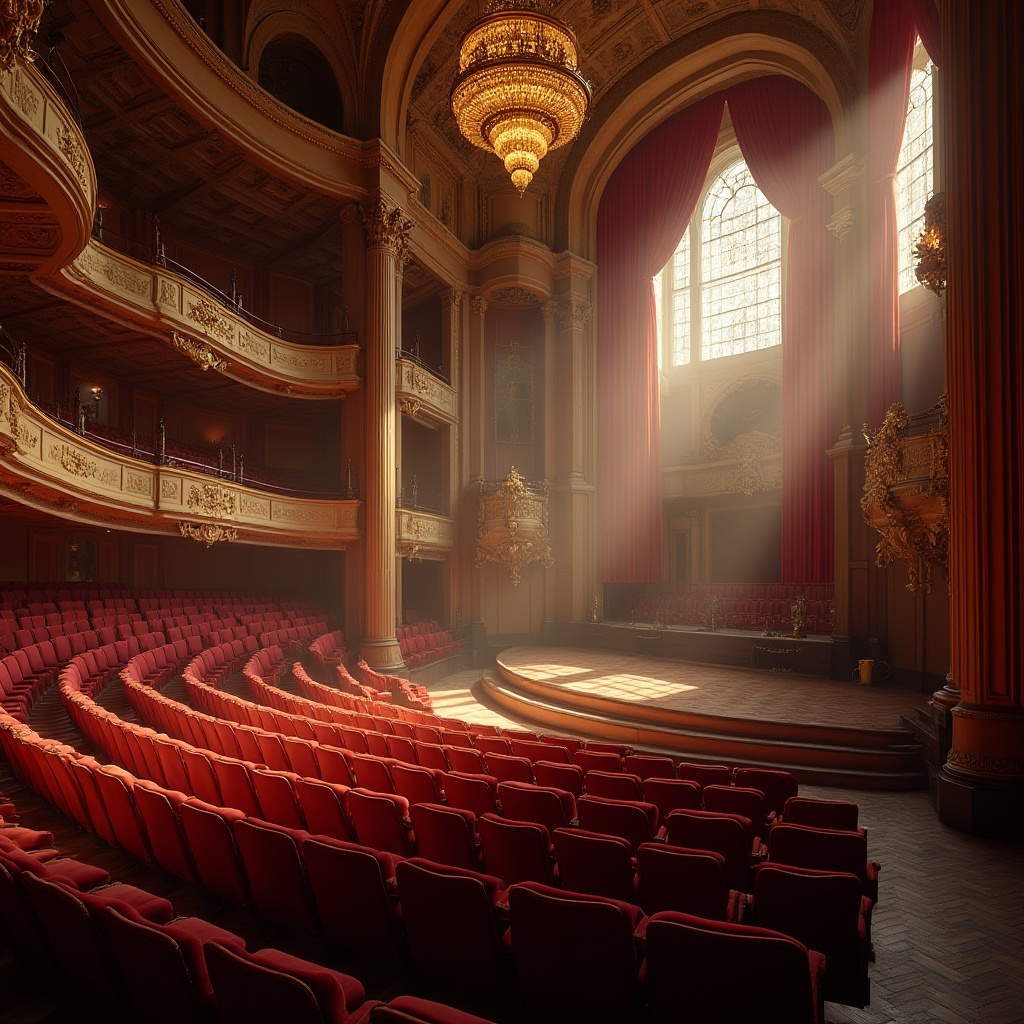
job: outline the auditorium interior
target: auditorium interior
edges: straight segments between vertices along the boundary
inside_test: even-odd
[[[765,1021],[841,1024],[1019,1022],[1024,1014],[1024,278],[1024,3],[1004,0],[17,0],[0,6],[0,998],[0,1021],[283,1021],[448,1024]]]

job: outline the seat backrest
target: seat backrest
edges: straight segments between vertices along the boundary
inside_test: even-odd
[[[418,852],[421,857],[439,863],[479,871],[480,860],[476,837],[476,817],[471,811],[431,802],[418,802],[410,805],[410,814],[416,836]]]
[[[403,950],[394,906],[395,900],[388,882],[394,878],[395,866],[400,858],[352,843],[312,835],[301,843],[301,852],[323,930],[333,945],[349,956],[382,959],[402,958]]]
[[[484,759],[487,773],[495,777],[501,782],[514,781],[530,783],[535,782],[531,762],[525,758],[509,755],[489,752],[484,754]]]
[[[306,825],[295,791],[295,784],[300,777],[289,771],[275,771],[268,768],[256,768],[250,774],[261,810],[260,817],[264,820],[293,829],[305,829]]]
[[[573,754],[573,763],[582,768],[585,773],[590,771],[621,772],[623,768],[623,758],[614,752],[585,749],[580,749]]]
[[[299,851],[301,842],[309,835],[303,830],[287,828],[253,818],[235,820],[233,826],[253,901],[258,912],[273,921],[307,934],[315,934],[319,925],[304,867]]]
[[[638,801],[642,799],[641,781],[639,777],[625,772],[608,772],[597,770],[587,771],[585,778],[585,787],[587,795],[613,799]]]
[[[353,788],[346,795],[346,805],[360,843],[374,849],[392,853],[405,857],[413,855],[415,851],[414,838],[404,823],[409,819],[409,804],[404,798],[393,794],[377,793],[361,788]]]
[[[298,777],[294,782],[294,788],[309,832],[313,835],[327,836],[339,840],[354,842],[356,837],[345,803],[345,797],[351,787],[314,779]]]
[[[536,761],[533,766],[536,784],[550,788],[555,788],[570,792],[578,799],[584,792],[584,770],[575,764],[565,764],[558,761]]]
[[[554,788],[543,787],[528,783],[510,782],[499,782],[498,795],[504,817],[511,820],[533,822],[544,825],[549,831],[572,824],[576,817],[576,800],[571,792]]]
[[[252,778],[252,773],[256,766],[254,763],[221,755],[211,754],[209,758],[214,770],[225,805],[237,809],[245,815],[259,818],[263,816]]]
[[[786,823],[808,825],[814,827],[847,831],[858,831],[858,821],[859,809],[857,804],[850,801],[818,799],[795,796],[787,799],[783,811],[782,818]]]
[[[685,762],[681,762],[676,765],[676,778],[697,782],[702,788],[706,785],[730,785],[732,777],[732,771],[729,766],[723,765],[700,764]]]
[[[419,858],[400,861],[396,866],[396,877],[408,949],[415,972],[441,990],[456,993],[463,998],[467,992],[499,1004],[506,995],[501,934],[496,915],[496,902],[503,885],[500,879],[484,873],[447,866]]]
[[[491,776],[483,774],[453,771],[444,775],[444,786],[447,802],[451,806],[471,810],[478,818],[484,814],[497,812],[497,790],[498,780]]]
[[[293,1024],[342,1024],[348,1016],[345,988],[334,972],[273,950],[264,950],[254,953],[212,942],[204,945],[207,968],[216,1000],[218,1019],[226,1024],[250,1024],[258,1020],[286,1020]]]
[[[445,752],[452,771],[469,774],[481,774],[487,772],[483,753],[475,748],[451,743],[446,735]]]
[[[640,903],[647,915],[668,910],[678,911],[717,920],[727,920],[729,893],[725,883],[725,861],[721,854],[704,850],[690,850],[657,843],[648,843],[640,846],[637,854]]]
[[[388,1003],[382,1003],[373,1008],[372,1019],[373,1024],[492,1024],[492,1022],[480,1017],[434,1001],[408,995],[393,997]]]
[[[620,836],[628,841],[634,854],[640,843],[651,841],[658,831],[658,812],[656,806],[642,801],[616,800],[586,795],[577,802],[577,811],[581,828],[591,831]]]
[[[629,754],[624,759],[624,768],[626,772],[637,775],[642,781],[651,778],[677,779],[675,764],[670,757],[634,754]]]
[[[414,765],[397,763],[391,766],[391,773],[396,792],[409,801],[410,806],[420,802],[439,803],[443,801],[443,772]]]
[[[685,1001],[687,1015],[694,1020],[737,1024],[765,1018],[765,999],[770,999],[771,1019],[793,1024],[819,1024],[821,1005],[818,984],[824,959],[790,937],[766,929],[709,920],[690,915],[669,911],[653,915],[647,922],[645,969],[650,1024],[668,1024],[679,1020],[681,1000]]]
[[[533,881],[554,884],[554,867],[550,852],[550,835],[544,826],[536,823],[511,821],[492,813],[486,813],[477,819],[484,869],[490,874],[501,878],[507,886],[524,881]]]
[[[509,909],[517,988],[527,1020],[542,1022],[569,1021],[600,1021],[635,1022],[640,1020],[638,970],[633,935],[642,915],[640,909],[620,901],[579,894],[529,882],[513,887],[509,893]]]
[[[147,780],[137,780],[134,790],[135,801],[149,838],[155,861],[166,871],[175,876],[190,882],[197,880],[196,870],[179,817],[179,807],[188,798],[184,792],[165,789]]]
[[[733,782],[737,786],[757,789],[764,793],[766,808],[778,816],[782,816],[786,800],[790,797],[798,795],[798,783],[796,777],[786,770],[751,767],[743,767],[735,769]]]
[[[782,823],[769,830],[768,861],[800,867],[853,874],[861,880],[864,892],[874,903],[877,899],[877,882],[875,865],[868,863],[866,837],[860,832],[820,829],[809,826]]]
[[[354,773],[357,785],[361,788],[380,793],[392,793],[396,792],[391,770],[395,760],[389,757],[382,757],[371,754],[351,754],[348,759],[350,765]]]
[[[693,849],[713,850],[725,858],[726,884],[730,889],[749,892],[751,846],[747,838],[751,826],[748,820],[740,816],[695,810],[677,810],[670,813],[666,821],[667,841],[669,845]]]
[[[767,826],[766,821],[767,809],[763,795],[760,790],[737,786],[721,786],[714,785],[703,787],[703,802],[705,810],[722,813],[737,814],[750,819],[755,836],[763,837]]]
[[[628,841],[618,836],[588,831],[582,829],[556,829],[552,836],[562,888],[576,892],[598,895],[633,903],[637,903],[635,870]]]
[[[671,811],[679,809],[687,809],[698,810],[702,808],[702,789],[695,781],[670,778],[648,777],[642,784],[643,800],[657,805],[659,812],[659,820],[663,822]]]
[[[236,905],[248,905],[250,899],[248,887],[232,825],[234,821],[246,817],[242,812],[230,807],[218,807],[191,796],[179,806],[179,815],[184,833],[201,882],[208,890]]]

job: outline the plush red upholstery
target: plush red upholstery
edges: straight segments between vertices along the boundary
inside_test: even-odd
[[[692,850],[655,843],[642,844],[638,851],[638,887],[641,906],[647,914],[671,910],[716,920],[738,921],[746,898],[735,890],[729,890],[725,883],[725,861],[721,854],[703,850]]]
[[[571,891],[607,897],[633,903],[637,903],[635,869],[629,842],[622,837],[577,829],[558,829],[552,834],[561,883],[564,888]]]
[[[444,787],[448,805],[470,810],[479,817],[486,813],[497,813],[497,790],[498,780],[491,775],[453,771],[446,774],[444,778]]]
[[[656,777],[650,777],[644,780],[642,788],[643,800],[655,804],[659,811],[659,819],[663,824],[671,810],[686,809],[698,810],[702,808],[702,789],[697,783],[690,780]]]
[[[246,814],[234,808],[214,806],[192,797],[179,806],[180,820],[201,882],[207,889],[230,902],[246,906],[250,900],[249,891],[233,829],[233,822],[244,818]]]
[[[870,984],[868,976],[870,945],[868,918],[871,909],[870,902],[862,893],[860,880],[852,874],[823,872],[807,869],[763,863],[756,871],[750,923],[785,933],[825,956],[824,998],[829,1001],[859,1007],[867,1006],[870,1000]]]
[[[510,934],[518,991],[525,1018],[536,1023],[565,1024],[572,1022],[614,1021],[623,1024],[641,1020],[637,964],[633,935],[643,916],[639,908],[620,901],[562,891],[527,881],[509,890]]]
[[[817,799],[795,796],[786,800],[783,811],[782,818],[786,823],[806,825],[813,827],[845,831],[867,831],[858,829],[859,808],[857,804],[849,801]]]
[[[764,793],[766,808],[778,817],[782,816],[786,799],[798,795],[798,783],[796,777],[786,770],[751,767],[743,767],[735,769],[733,781],[736,786],[757,789]]]
[[[479,846],[476,835],[476,816],[470,811],[437,803],[422,802],[410,805],[410,813],[417,840],[419,856],[443,864],[479,871],[481,865]]]
[[[415,853],[415,838],[409,819],[409,804],[405,798],[389,793],[377,793],[361,788],[350,789],[346,796],[347,808],[360,843],[374,849],[409,857]]]
[[[423,981],[462,1007],[471,1010],[482,1003],[500,1005],[508,998],[508,981],[501,938],[504,928],[498,921],[496,904],[503,891],[503,880],[490,875],[443,865],[420,858],[399,861],[395,868],[408,949],[414,970]]]
[[[748,1024],[756,1020],[770,1020],[795,1024],[821,1024],[824,1018],[820,984],[824,968],[824,958],[790,937],[765,929],[710,920],[670,911],[653,915],[646,924],[646,954],[642,974],[646,985],[649,1024],[677,1024],[684,1009],[688,1019],[726,1024]]]
[[[554,761],[538,761],[534,763],[534,775],[537,785],[564,790],[572,793],[577,799],[584,794],[584,770],[575,764],[565,764]]]
[[[396,865],[401,858],[351,843],[320,837],[310,837],[302,841],[301,852],[322,927],[331,942],[348,955],[392,960],[403,956],[391,885]]]
[[[726,883],[729,888],[748,893],[751,882],[751,844],[752,822],[741,816],[694,810],[677,810],[670,813],[666,821],[667,841],[669,845],[693,849],[713,850],[725,858]]]
[[[443,1004],[413,996],[403,995],[394,998],[373,1008],[369,1017],[370,1024],[493,1024],[490,1021]]]
[[[730,785],[732,780],[732,770],[726,765],[710,765],[681,762],[676,765],[676,778],[697,782],[702,788],[707,785]]]
[[[391,766],[391,773],[396,792],[408,800],[411,805],[421,802],[439,803],[444,801],[444,772],[437,769],[397,763]]]
[[[705,810],[720,813],[736,814],[745,817],[751,821],[754,834],[759,838],[763,838],[770,824],[769,813],[763,794],[760,790],[737,786],[723,786],[714,785],[703,787],[703,802]]]
[[[299,801],[308,830],[312,835],[321,835],[345,841],[355,842],[356,835],[347,811],[345,799],[350,787],[316,779],[298,778],[294,782],[296,795]]]
[[[651,841],[658,833],[658,811],[655,805],[640,801],[609,799],[586,795],[576,802],[580,827],[590,831],[619,836],[627,840],[634,855],[640,844]]]
[[[365,997],[362,985],[357,979],[272,949],[251,953],[216,942],[209,942],[204,945],[207,967],[217,1003],[219,1020],[225,1024],[250,1024],[262,1020],[285,1020],[292,1024],[344,1024],[351,1012],[358,1013]]]
[[[488,812],[477,819],[484,868],[487,872],[502,879],[506,886],[528,880],[551,884],[555,882],[555,870],[550,851],[551,843],[548,831],[543,825],[531,822],[511,821]]]
[[[597,770],[591,770],[586,773],[584,781],[587,795],[610,799],[640,801],[642,797],[641,780],[639,776],[624,772],[609,772]]]
[[[510,820],[532,822],[543,825],[550,831],[574,823],[576,816],[576,800],[571,792],[559,789],[538,786],[530,783],[502,782],[498,786],[498,794],[504,817]]]
[[[780,823],[769,832],[768,858],[770,862],[837,872],[847,872],[855,875],[861,882],[863,892],[873,903],[877,903],[879,863],[868,859],[866,837],[859,832],[819,829],[808,826]]]
[[[676,779],[675,763],[669,757],[635,754],[628,754],[624,760],[624,770],[628,773],[636,775],[643,781],[650,778],[655,778]]]

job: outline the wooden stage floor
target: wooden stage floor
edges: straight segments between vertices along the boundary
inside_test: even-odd
[[[499,655],[496,669],[463,671],[429,687],[436,713],[478,722],[601,737],[697,760],[725,760],[734,763],[772,763],[804,771],[807,781],[860,785],[876,788],[912,788],[925,784],[923,761],[912,736],[901,724],[901,715],[912,716],[931,696],[882,684],[870,686],[790,673],[689,662],[596,649],[540,646],[508,648]]]

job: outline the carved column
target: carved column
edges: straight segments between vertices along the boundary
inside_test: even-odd
[[[470,301],[468,347],[466,359],[464,408],[468,410],[465,426],[468,470],[468,484],[463,499],[463,522],[476,524],[476,487],[485,475],[487,400],[490,390],[485,372],[485,323],[488,304],[486,299],[476,295]],[[468,573],[466,579],[469,601],[469,622],[482,633],[483,610],[481,573]],[[475,555],[475,544],[473,532],[467,530],[464,539],[464,566],[472,565]]]
[[[551,520],[555,528],[553,551],[556,561],[557,584],[553,617],[559,621],[581,622],[590,620],[596,589],[592,547],[594,489],[589,474],[593,435],[594,362],[591,331],[592,305],[585,299],[570,297],[560,302],[556,309],[556,399],[551,426],[555,439],[554,457],[555,467]]]
[[[947,163],[947,370],[948,394],[951,615],[953,675],[961,690],[961,703],[953,709],[952,748],[938,779],[938,813],[943,822],[983,835],[1024,833],[1024,538],[1024,410],[1020,398],[1024,384],[1024,248],[1024,188],[1020,172],[1020,125],[1024,115],[1024,73],[1018,59],[1024,44],[1024,8],[1017,2],[946,0],[942,6],[943,78],[952,84],[945,97],[944,123]]]
[[[447,366],[449,379],[456,390],[456,409],[462,410],[462,399],[460,382],[463,293],[455,288],[450,288],[441,294],[442,317],[441,321],[443,364]],[[461,538],[460,525],[463,519],[458,515],[461,474],[461,418],[449,428],[449,460],[446,479],[443,485],[447,495],[448,508],[454,521],[454,544],[457,551]],[[447,621],[452,627],[462,615],[459,559],[447,558],[447,592],[444,596]]]
[[[396,446],[395,349],[400,330],[398,299],[399,268],[404,258],[412,223],[382,196],[360,207],[367,238],[366,274],[366,342],[364,376],[366,443],[365,528],[365,630],[360,652],[371,667],[382,670],[401,669],[403,662],[396,638]]]

